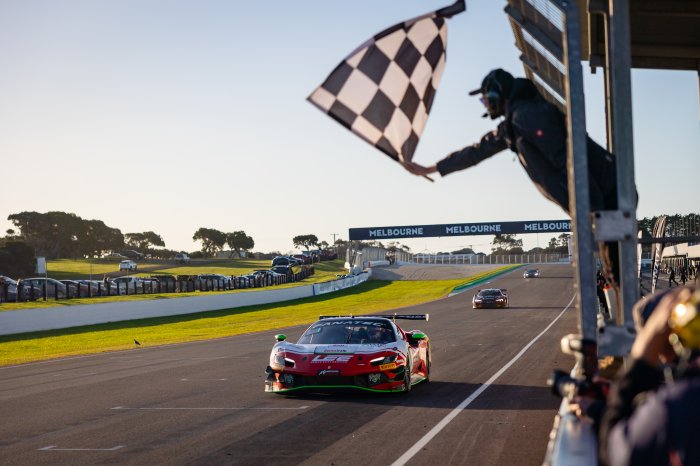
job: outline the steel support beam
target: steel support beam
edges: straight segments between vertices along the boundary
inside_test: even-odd
[[[572,219],[572,229],[575,249],[574,260],[575,283],[578,290],[577,297],[580,316],[580,329],[583,339],[597,341],[597,324],[598,304],[596,290],[592,229],[590,213],[589,185],[585,114],[585,103],[581,62],[581,37],[577,6],[574,0],[564,0],[559,2],[565,17],[563,48],[563,57],[567,72],[565,91],[568,104],[567,121],[567,159],[569,206]]]
[[[629,0],[609,0],[606,30],[606,92],[610,94],[605,98],[609,106],[607,114],[608,118],[609,150],[616,155],[617,173],[618,207],[622,217],[636,231],[636,212],[637,196],[635,187],[631,83],[631,54]],[[620,283],[619,310],[617,318],[617,325],[633,326],[632,307],[639,298],[638,278],[631,272],[637,268],[636,260],[637,241],[636,234],[619,240],[621,277],[615,277]]]

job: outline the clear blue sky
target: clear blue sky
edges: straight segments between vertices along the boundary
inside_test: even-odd
[[[512,153],[506,151],[475,167],[429,183],[404,171],[399,165],[337,124],[305,100],[342,58],[375,33],[398,22],[449,4],[451,0],[270,1],[266,2],[143,0],[7,0],[0,2],[0,174],[0,232],[12,227],[6,216],[23,211],[67,211],[88,219],[99,219],[125,233],[153,230],[162,236],[168,248],[192,251],[200,247],[190,239],[199,226],[228,231],[243,230],[255,239],[257,251],[291,251],[293,235],[314,234],[331,244],[334,233],[345,240],[350,227],[552,219],[567,218],[563,211],[537,193]],[[697,72],[633,71],[636,177],[640,197],[638,217],[700,211],[700,138]],[[491,68],[502,67],[521,77],[523,73],[502,1],[471,0],[467,11],[449,21],[448,59],[442,82],[414,160],[427,165],[474,141],[495,126],[493,121],[480,118],[483,109],[476,99],[467,95]],[[592,76],[585,65],[588,130],[597,141],[605,144],[602,72]],[[402,241],[416,252],[448,250],[470,245],[486,253],[492,236]],[[551,235],[523,236],[526,246],[546,245]]]

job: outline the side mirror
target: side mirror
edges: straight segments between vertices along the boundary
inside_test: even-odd
[[[286,335],[282,334],[278,334],[276,335],[275,336],[275,340],[279,342],[281,341],[285,341],[287,339]]]

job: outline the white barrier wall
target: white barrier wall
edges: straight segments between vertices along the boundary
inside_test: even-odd
[[[8,311],[0,312],[0,335],[5,335],[65,328],[155,317],[160,317],[187,314],[300,299],[334,291],[356,285],[367,280],[369,274],[364,273],[357,276],[325,283],[274,290],[254,291],[181,297],[168,299],[160,299],[105,303]]]
[[[357,285],[368,280],[371,275],[371,271],[342,279],[341,279],[323,283],[314,284],[314,295],[323,294],[341,290],[347,288]]]

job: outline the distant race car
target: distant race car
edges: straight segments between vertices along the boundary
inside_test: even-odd
[[[492,308],[509,308],[509,301],[506,289],[484,289],[482,290],[478,290],[477,294],[473,297],[472,304],[474,309],[489,307]]]
[[[428,314],[420,315],[368,316],[323,316],[305,331],[297,343],[286,342],[286,335],[275,335],[277,342],[273,347],[266,372],[265,391],[278,393],[299,392],[326,392],[340,389],[359,390],[374,392],[409,392],[414,384],[429,380],[431,362],[430,339],[420,330],[405,331],[394,322],[398,319],[411,320],[428,320]]]
[[[540,274],[539,270],[537,269],[526,269],[523,274],[523,278],[539,278]]]

